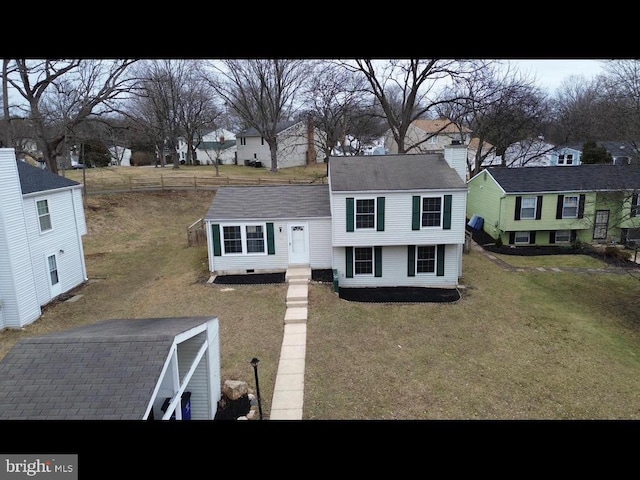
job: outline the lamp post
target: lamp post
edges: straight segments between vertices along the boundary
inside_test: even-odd
[[[258,358],[254,357],[250,362],[254,369],[255,380],[256,384],[256,389],[260,419],[261,420],[263,419],[263,415],[262,411],[260,395],[257,367],[259,360]]]

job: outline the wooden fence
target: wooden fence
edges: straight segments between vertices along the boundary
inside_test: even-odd
[[[87,194],[94,194],[114,192],[156,190],[173,190],[177,189],[188,190],[213,190],[222,185],[270,185],[327,183],[327,177],[275,178],[262,177],[194,176],[162,174],[150,176],[137,176],[114,178],[86,179],[85,190]]]
[[[203,218],[201,218],[195,222],[187,228],[187,234],[188,246],[193,246],[206,245],[207,240],[205,231]]]

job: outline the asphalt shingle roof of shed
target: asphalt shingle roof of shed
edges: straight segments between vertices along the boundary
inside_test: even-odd
[[[73,329],[20,340],[0,362],[0,420],[141,420],[144,414],[176,336],[210,320],[213,317],[187,317],[179,318],[121,319],[109,320]]]
[[[454,169],[449,166],[440,152],[432,154],[411,154],[338,157],[329,157],[330,180],[332,191],[424,190],[429,189],[465,189],[466,185]]]
[[[267,219],[307,218],[330,217],[329,186],[324,185],[302,185],[224,186],[218,187],[211,205],[205,217],[208,220]]]
[[[23,195],[36,192],[75,186],[80,185],[80,183],[31,165],[18,159],[17,164],[21,187]]]
[[[622,190],[632,190],[640,188],[640,166],[630,165],[619,165],[583,164],[578,166],[568,166],[564,167],[552,166],[512,168],[500,167],[490,167],[486,169],[507,193],[580,192]]]

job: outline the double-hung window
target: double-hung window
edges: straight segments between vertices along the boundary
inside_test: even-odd
[[[432,245],[433,246],[417,246],[416,259],[416,273],[434,273],[436,264],[436,247]]]
[[[537,197],[523,197],[522,199],[520,215],[520,219],[536,219],[536,209]]]
[[[631,215],[632,217],[636,217],[640,216],[640,195],[636,194],[633,194],[632,197],[631,211]]]
[[[422,218],[421,223],[422,227],[438,227],[441,225],[442,199],[441,197],[422,197]]]
[[[514,241],[515,244],[529,244],[530,242],[530,232],[526,231],[518,231],[520,232],[515,232],[515,236]]]
[[[375,228],[375,199],[356,199],[356,208],[355,225],[357,229]]]
[[[563,201],[562,218],[577,218],[578,214],[578,196],[569,196],[565,195]]]
[[[570,242],[571,238],[571,231],[569,230],[559,230],[555,232],[555,243],[566,243]]]
[[[43,232],[53,229],[52,228],[51,218],[49,210],[48,200],[40,200],[36,202],[39,221],[40,231]]]
[[[264,225],[259,224],[255,225],[231,225],[222,227],[223,238],[224,254],[244,254],[265,253],[265,230]]]
[[[354,273],[357,275],[367,275],[373,273],[373,248],[369,247],[355,247],[354,250]]]

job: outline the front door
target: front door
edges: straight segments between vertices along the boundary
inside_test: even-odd
[[[289,260],[289,264],[309,264],[309,248],[308,227],[307,223],[290,223],[288,226]]]
[[[51,298],[54,298],[61,294],[62,289],[60,282],[58,266],[57,256],[58,255],[54,254],[47,257],[47,271],[51,294]]]
[[[593,237],[594,240],[598,239],[599,240],[607,238],[608,230],[609,210],[597,210],[595,214],[594,230]]]

